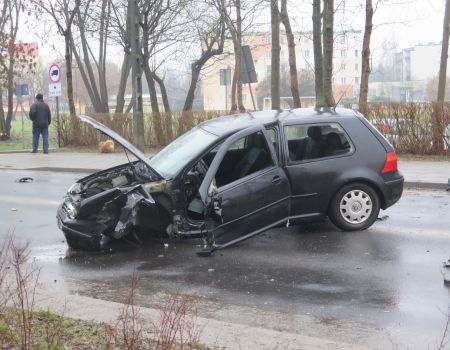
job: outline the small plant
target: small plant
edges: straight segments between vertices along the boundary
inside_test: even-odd
[[[194,300],[192,297],[177,292],[169,297],[162,304],[160,308],[160,316],[158,322],[153,324],[154,331],[156,338],[155,350],[168,350],[176,348],[183,349],[191,349],[196,348],[199,342],[200,332],[196,325],[196,309]]]

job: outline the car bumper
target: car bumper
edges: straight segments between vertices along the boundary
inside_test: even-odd
[[[103,225],[97,224],[84,220],[70,219],[64,209],[62,204],[57,211],[57,223],[64,235],[69,246],[73,248],[87,250],[96,250],[100,249],[100,242],[102,238],[102,229],[104,229]]]
[[[402,195],[403,191],[404,181],[404,177],[400,174],[398,178],[387,181],[385,181],[385,201],[383,209],[385,209],[391,206],[397,202],[398,202]]]

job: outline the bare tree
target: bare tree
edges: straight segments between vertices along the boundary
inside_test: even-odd
[[[325,106],[325,100],[323,80],[323,56],[322,49],[321,26],[321,0],[313,0],[313,12],[312,16],[313,28],[313,36],[314,58],[315,85],[316,107],[321,107]]]
[[[442,121],[447,75],[447,69],[448,53],[450,30],[449,26],[450,24],[450,0],[446,0],[445,12],[444,16],[441,54],[439,76],[437,99],[433,114],[433,148],[435,153],[442,153],[444,149],[443,131],[444,127]]]
[[[2,78],[6,87],[7,95],[7,112],[6,119],[4,119],[3,109],[1,113],[0,131],[2,135],[2,139],[9,139],[10,137],[11,124],[14,113],[14,92],[15,88],[14,84],[15,70],[15,63],[19,58],[21,52],[19,47],[17,44],[17,33],[19,25],[19,20],[21,12],[24,10],[24,1],[22,0],[3,1],[0,25],[2,30],[2,50],[6,55],[2,54],[1,60],[0,58]],[[3,97],[0,92],[1,102],[3,105]]]
[[[245,111],[245,108],[243,104],[242,91],[241,69],[242,47],[242,25],[243,21],[242,14],[241,0],[231,0],[228,4],[223,0],[213,0],[214,5],[221,15],[231,36],[233,47],[235,64],[233,74],[231,86],[231,111]],[[234,13],[232,10],[233,7]]]
[[[66,68],[67,90],[67,94],[70,114],[73,118],[76,114],[73,93],[73,84],[72,61],[71,42],[72,44],[72,27],[75,16],[81,4],[81,0],[67,1],[69,0],[31,0],[31,2],[50,16],[54,22],[60,35],[64,36],[65,46],[65,60]]]
[[[324,0],[323,19],[323,78],[324,84],[323,82],[325,100],[325,104],[327,107],[331,107],[335,105],[335,102],[332,87],[333,60],[334,26],[334,0]]]
[[[299,94],[298,77],[296,62],[295,41],[294,35],[292,30],[288,13],[287,4],[287,0],[281,0],[280,19],[285,29],[287,42],[288,46],[288,59],[290,71],[290,86],[291,92],[293,99],[293,108],[301,108],[301,103]]]
[[[280,109],[280,50],[281,52],[280,43],[280,15],[278,7],[278,0],[271,0],[271,39],[272,43],[271,54],[271,97],[272,109],[276,110]]]
[[[196,22],[196,28],[198,37],[200,40],[201,52],[200,56],[191,65],[191,78],[183,109],[183,114],[181,122],[181,131],[187,130],[193,123],[192,109],[197,85],[200,77],[201,70],[208,61],[215,56],[221,55],[223,52],[225,37],[225,24],[223,15],[220,14],[219,19],[215,18],[209,19],[203,18],[203,20],[198,19]]]
[[[369,76],[371,71],[370,62],[370,53],[371,55],[370,47],[371,37],[373,26],[373,18],[374,10],[372,4],[372,0],[366,0],[365,19],[365,25],[363,42],[362,51],[362,57],[361,80],[360,84],[359,107],[359,111],[366,116],[367,110],[368,88]]]
[[[95,2],[92,0],[85,0],[77,9],[74,23],[77,30],[78,37],[76,41],[74,30],[71,43],[74,56],[77,62],[80,73],[95,111],[98,113],[109,113],[108,100],[108,92],[106,80],[106,64],[109,26],[111,14],[111,0],[103,0],[99,2]],[[94,55],[93,45],[98,46],[98,54]]]

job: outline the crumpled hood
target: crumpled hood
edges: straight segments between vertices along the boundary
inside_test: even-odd
[[[137,158],[145,164],[160,180],[165,178],[161,175],[154,169],[150,165],[149,160],[142,152],[129,142],[121,136],[114,131],[92,118],[88,116],[84,115],[80,115],[79,118],[82,122],[88,123],[102,133],[106,135],[122,146],[131,153]]]

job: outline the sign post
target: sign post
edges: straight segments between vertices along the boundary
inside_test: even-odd
[[[59,96],[61,96],[61,70],[58,64],[52,64],[49,69],[48,75],[50,83],[49,84],[49,97],[56,97],[57,124],[58,146],[59,149],[61,146],[60,123],[59,108]]]
[[[227,112],[228,108],[228,103],[227,98],[228,100],[228,94],[227,87],[230,85],[231,81],[231,69],[229,68],[225,68],[227,69],[220,69],[220,84],[221,86],[225,86],[225,109]]]

